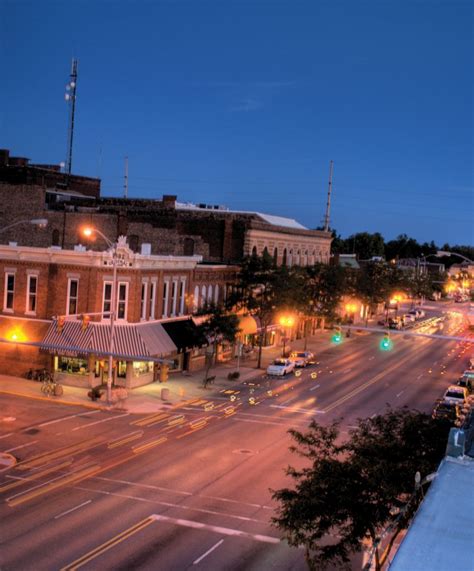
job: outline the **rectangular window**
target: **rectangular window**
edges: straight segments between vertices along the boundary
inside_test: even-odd
[[[77,279],[68,279],[68,293],[66,311],[66,315],[76,315],[78,312],[78,283],[79,283]]]
[[[37,301],[37,291],[38,277],[35,275],[28,275],[27,290],[27,313],[36,313]]]
[[[177,282],[173,280],[172,284],[171,295],[171,306],[172,308],[171,315],[174,316],[176,315],[177,292]]]
[[[155,315],[156,293],[156,282],[150,282],[149,306],[149,317],[150,321],[155,319]]]
[[[5,283],[4,306],[4,310],[13,311],[14,300],[15,280],[15,273],[5,273]]]
[[[141,320],[146,320],[147,304],[147,286],[148,284],[146,282],[142,282],[141,291],[141,299],[140,312]]]
[[[163,285],[163,304],[162,317],[167,317],[168,315],[169,292],[169,282],[165,281]]]
[[[104,282],[103,304],[102,312],[105,313],[109,313],[111,312],[112,302],[112,283],[110,282]]]
[[[117,319],[126,320],[127,316],[128,294],[128,283],[123,283],[121,281],[118,285],[117,308]]]
[[[179,306],[179,315],[183,315],[185,310],[185,289],[186,283],[183,279],[180,283]]]

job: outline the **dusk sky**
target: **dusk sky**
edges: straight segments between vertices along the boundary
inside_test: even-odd
[[[473,244],[474,197],[473,118],[474,2],[453,0],[305,1],[295,0],[97,1],[31,2],[3,0],[0,21],[0,148],[9,148],[13,155],[29,157],[33,162],[58,163],[65,160],[68,110],[64,98],[72,57],[79,58],[79,70],[73,165],[75,174],[101,177],[103,195],[123,195],[124,156],[129,156],[129,196],[158,198],[165,194],[177,194],[180,201],[201,202],[292,217],[311,229],[323,223],[330,159],[334,161],[331,225],[344,237],[357,231],[381,232],[387,240],[405,232],[421,241]]]

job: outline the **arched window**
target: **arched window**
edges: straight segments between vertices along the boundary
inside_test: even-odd
[[[207,297],[207,289],[205,285],[203,285],[201,289],[201,304],[199,305],[203,306],[205,305]]]
[[[213,286],[211,285],[209,285],[208,288],[208,294],[207,299],[208,303],[211,303],[212,301],[213,290]]]
[[[194,254],[195,242],[193,239],[186,237],[184,240],[184,256],[193,256]]]
[[[52,245],[55,246],[59,246],[60,244],[60,233],[58,229],[54,229],[52,233]]]
[[[285,266],[287,265],[287,249],[285,248],[283,252],[283,254],[282,265]]]
[[[263,252],[263,255],[266,257],[270,256],[269,255],[268,249],[265,245]]]
[[[214,303],[217,304],[218,304],[219,298],[219,288],[218,284],[215,285],[214,296]]]
[[[252,249],[252,256],[255,257],[257,256],[257,248],[255,245]]]
[[[288,259],[288,266],[290,267],[292,266],[293,258],[293,250],[291,249],[289,250]]]
[[[195,311],[198,309],[199,305],[199,287],[197,284],[194,289],[193,308],[194,312]]]
[[[278,265],[278,250],[275,246],[273,256],[273,261],[275,266]]]

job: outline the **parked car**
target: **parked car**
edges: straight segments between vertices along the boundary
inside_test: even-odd
[[[424,311],[420,309],[413,309],[409,311],[408,314],[413,316],[416,319],[414,320],[418,320],[422,318],[426,315]]]
[[[267,367],[267,374],[272,375],[283,376],[291,372],[295,369],[295,363],[289,359],[276,359],[273,363]]]
[[[406,323],[404,324],[413,323],[416,321],[415,316],[409,313],[404,315],[403,314],[402,320]]]
[[[444,402],[449,402],[455,404],[464,405],[467,400],[468,394],[467,388],[455,385],[450,385],[443,396]]]
[[[295,351],[290,354],[289,360],[294,362],[296,367],[306,367],[314,358],[314,354],[309,351]]]
[[[446,421],[453,425],[459,425],[462,421],[464,417],[461,408],[459,404],[451,403],[446,402],[441,400],[442,401],[438,401],[432,413],[432,418],[438,420],[442,421]]]
[[[462,375],[457,382],[457,386],[463,387],[467,389],[469,395],[473,392],[474,386],[474,374],[472,379],[470,376]]]
[[[389,328],[398,330],[402,329],[402,323],[400,319],[398,318],[389,318]]]

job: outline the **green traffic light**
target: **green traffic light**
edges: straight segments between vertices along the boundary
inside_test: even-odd
[[[380,346],[381,350],[388,351],[392,349],[393,345],[393,344],[389,337],[385,336],[381,342],[380,341]]]
[[[332,342],[336,343],[337,344],[341,343],[342,339],[342,337],[341,333],[337,333],[332,336]]]

